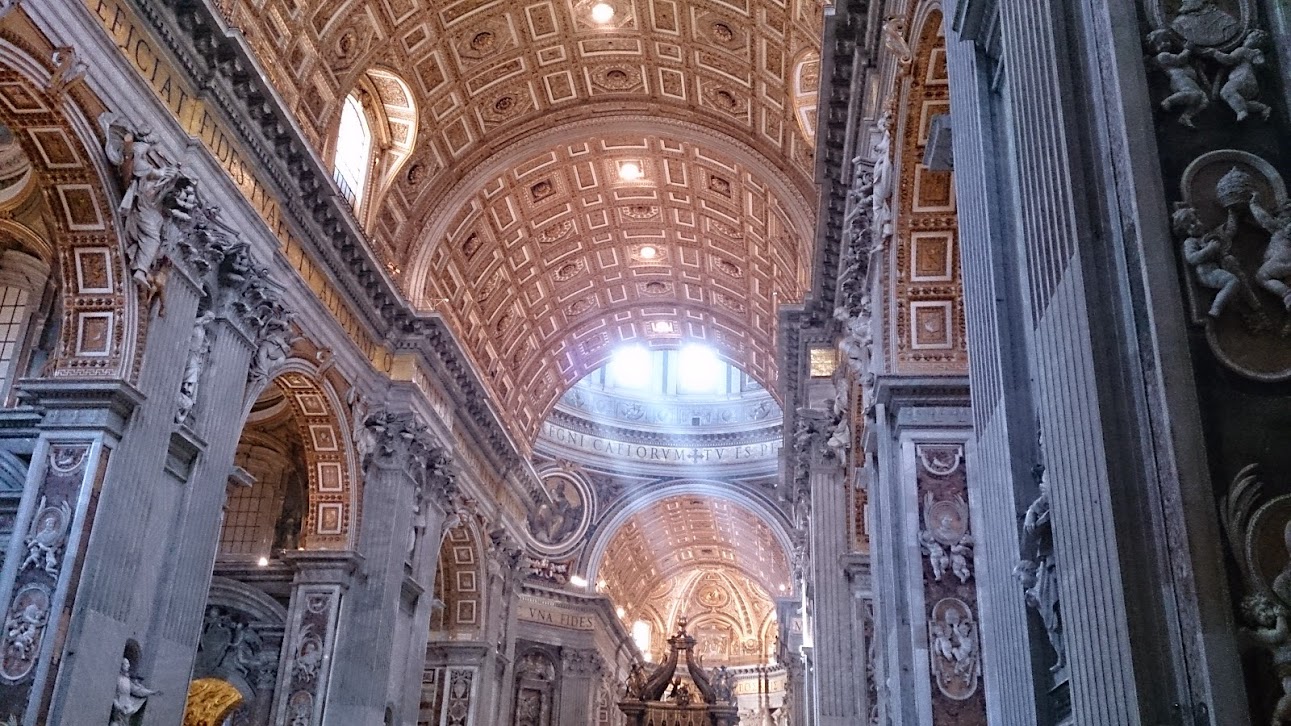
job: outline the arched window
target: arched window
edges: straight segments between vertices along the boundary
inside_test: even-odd
[[[43,322],[48,312],[39,310],[51,268],[43,261],[21,251],[10,249],[0,253],[0,401],[8,400],[14,379],[24,375],[34,333],[33,328]]]
[[[334,167],[334,176],[343,193],[356,212],[360,209],[371,165],[372,133],[367,116],[357,95],[351,94],[347,98],[342,111],[337,140]]]

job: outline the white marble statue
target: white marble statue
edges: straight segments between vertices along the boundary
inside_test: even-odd
[[[193,331],[190,336],[188,355],[180,388],[175,423],[180,424],[185,422],[196,403],[198,385],[211,351],[211,342],[209,338],[210,326],[215,317],[214,311],[207,310],[196,318]]]
[[[117,680],[116,694],[112,706],[112,714],[108,726],[134,726],[138,721],[149,697],[161,692],[144,686],[141,680],[131,676],[131,665],[129,659],[123,658],[120,671]]]

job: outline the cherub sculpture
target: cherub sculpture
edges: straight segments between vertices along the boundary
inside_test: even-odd
[[[1169,81],[1171,94],[1160,103],[1160,107],[1167,112],[1182,108],[1178,121],[1186,127],[1195,128],[1194,117],[1210,105],[1209,94],[1203,89],[1200,77],[1193,63],[1194,48],[1189,44],[1183,44],[1172,30],[1158,29],[1147,36],[1148,45],[1155,54],[1153,60],[1165,73]]]
[[[1220,96],[1236,114],[1237,121],[1244,121],[1254,112],[1267,121],[1273,109],[1269,106],[1256,100],[1260,90],[1255,67],[1266,64],[1263,49],[1268,41],[1268,34],[1256,28],[1247,34],[1240,46],[1227,53],[1213,49],[1204,49],[1203,54],[1229,69],[1227,77],[1219,91]]]

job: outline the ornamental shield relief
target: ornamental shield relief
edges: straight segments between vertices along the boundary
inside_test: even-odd
[[[1282,177],[1267,161],[1250,153],[1234,150],[1221,150],[1201,155],[1185,170],[1181,183],[1183,199],[1173,210],[1172,224],[1187,277],[1186,293],[1193,322],[1205,326],[1208,343],[1214,354],[1229,368],[1256,381],[1279,381],[1291,379],[1291,209]]]
[[[1172,30],[1187,43],[1200,47],[1227,49],[1236,46],[1247,33],[1254,28],[1256,14],[1254,0],[1147,0],[1146,5],[1149,16],[1156,28]]]

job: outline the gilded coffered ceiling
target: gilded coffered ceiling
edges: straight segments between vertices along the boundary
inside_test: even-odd
[[[679,495],[653,503],[625,520],[610,540],[595,576],[614,603],[625,609],[627,618],[651,621],[659,632],[668,632],[682,615],[697,623],[712,620],[714,631],[730,631],[741,647],[728,653],[733,657],[743,653],[743,642],[752,637],[760,640],[774,609],[772,598],[787,591],[791,577],[787,555],[767,523],[748,509],[725,499],[699,495]]]
[[[221,0],[222,11],[260,58],[265,72],[320,153],[327,154],[346,95],[372,78],[402,78],[417,114],[416,134],[391,128],[391,137],[416,139],[362,215],[376,251],[414,305],[443,315],[471,356],[521,445],[528,446],[560,392],[605,360],[616,342],[704,340],[765,384],[774,388],[776,306],[800,301],[809,285],[810,244],[814,232],[813,133],[822,13],[818,0],[609,0],[614,16],[604,24],[593,21],[591,0],[531,3],[404,0]],[[375,84],[384,104],[395,86]],[[624,164],[636,164],[640,178],[623,174]]]

